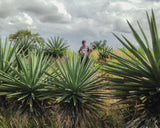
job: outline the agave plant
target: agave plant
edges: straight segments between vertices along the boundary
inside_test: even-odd
[[[94,119],[98,118],[98,112],[100,109],[101,105],[103,105],[103,101],[102,100],[104,96],[104,94],[103,90],[104,86],[102,83],[102,79],[98,74],[99,67],[97,67],[91,68],[93,67],[93,63],[94,62],[90,61],[86,64],[85,65],[85,60],[84,58],[81,64],[81,60],[77,54],[74,54],[69,57],[70,58],[64,57],[64,62],[60,61],[62,60],[57,60],[55,64],[56,68],[53,68],[53,72],[52,75],[48,74],[50,77],[51,86],[54,82],[54,88],[51,88],[51,93],[55,94],[56,100],[57,105],[56,114],[59,118],[64,127],[84,127],[85,124],[88,127],[93,127],[94,125]]]
[[[2,40],[0,38],[0,70],[6,72],[6,73],[9,72],[9,66],[13,64],[16,58],[15,54],[17,54],[18,49],[18,45],[13,45],[12,47],[12,43],[9,43],[7,38],[4,43],[4,48],[2,44],[3,44]]]
[[[107,40],[102,40],[104,41],[101,40],[99,41],[95,41],[91,43],[90,43],[93,49],[95,49],[99,50],[106,46],[106,44]]]
[[[64,55],[65,49],[66,51],[68,47],[69,47],[66,41],[62,40],[64,39],[59,37],[54,37],[54,40],[51,36],[50,40],[49,38],[48,41],[46,45],[47,45],[47,49],[46,47],[47,51],[47,53],[50,53],[48,54],[56,58],[58,57],[62,57]]]
[[[125,104],[125,107],[131,108],[135,110],[133,118],[125,127],[130,128],[156,128],[160,127],[160,71],[160,43],[154,13],[152,10],[152,15],[151,17],[147,14],[151,37],[152,42],[150,43],[148,39],[139,22],[138,23],[141,32],[144,39],[142,39],[138,33],[128,21],[128,23],[132,31],[133,35],[142,51],[139,51],[133,44],[133,42],[129,41],[124,35],[122,40],[118,36],[114,34],[119,41],[129,50],[131,54],[129,54],[123,51],[130,59],[126,59],[112,53],[112,56],[119,62],[111,62],[114,64],[109,64],[105,63],[105,70],[109,73],[114,75],[118,77],[108,78],[110,86],[111,84],[111,89],[115,90],[114,93],[115,98],[119,99],[118,104]]]
[[[50,99],[45,99],[44,95],[42,94],[46,93],[48,84],[44,82],[46,75],[45,77],[45,73],[46,71],[47,73],[50,68],[51,62],[49,58],[48,57],[44,57],[44,53],[34,52],[35,53],[30,52],[28,56],[16,56],[17,67],[10,67],[10,73],[6,73],[2,71],[0,71],[0,81],[1,81],[5,82],[1,84],[0,89],[0,95],[6,95],[9,100],[11,103],[10,107],[11,106],[13,111],[17,111],[20,113],[25,113],[31,115],[35,115],[35,117],[40,117],[44,115],[46,111],[45,107],[48,105],[48,100]]]
[[[33,40],[27,36],[24,36],[22,37],[16,41],[18,42],[14,43],[19,45],[19,50],[21,53],[25,53],[27,55],[29,50],[32,51],[30,50],[35,49],[35,46],[33,44]]]
[[[9,43],[7,38],[4,43],[4,48],[2,44],[3,44],[2,40],[0,38],[0,71],[2,71],[6,73],[9,73],[10,71],[10,65],[15,66],[15,62],[14,64],[16,58],[15,54],[19,53],[17,52],[18,50],[18,46],[17,44],[13,46],[12,47],[12,43]],[[0,103],[1,101],[0,106],[3,108],[7,108],[6,104],[7,105],[6,97],[4,96],[0,96]],[[0,87],[3,82],[4,84],[4,81],[0,81]]]
[[[106,62],[106,58],[109,58],[110,54],[111,50],[112,52],[112,47],[107,46],[103,46],[105,47],[101,47],[103,48],[97,51],[99,51],[99,59],[105,60]]]

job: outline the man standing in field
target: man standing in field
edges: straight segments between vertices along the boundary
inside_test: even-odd
[[[89,57],[90,55],[93,51],[93,49],[91,47],[87,46],[86,42],[85,40],[82,41],[82,45],[79,50],[79,54],[81,57],[81,62],[86,54],[87,55],[86,59],[85,64],[89,61]]]

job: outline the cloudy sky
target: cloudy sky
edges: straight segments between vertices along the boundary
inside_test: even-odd
[[[67,40],[72,50],[78,50],[81,44],[81,40],[85,39],[89,43],[95,40],[101,40],[106,39],[109,45],[115,47],[121,47],[120,43],[116,40],[112,34],[112,31],[118,34],[123,34],[127,36],[132,40],[131,32],[126,23],[127,18],[136,28],[136,21],[139,20],[142,24],[145,31],[149,31],[148,30],[146,19],[145,11],[149,11],[153,8],[155,12],[157,19],[158,26],[160,26],[160,0],[0,0],[0,33],[1,37],[5,37],[12,33],[16,32],[17,30],[24,29],[28,29],[34,32],[38,32],[42,37],[47,38],[54,36],[60,36]]]

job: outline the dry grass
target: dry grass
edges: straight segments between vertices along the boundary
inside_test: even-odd
[[[99,57],[98,52],[98,50],[93,50],[93,51],[90,56],[90,58],[96,62],[97,61]]]

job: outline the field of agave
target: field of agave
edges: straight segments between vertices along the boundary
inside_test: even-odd
[[[160,41],[153,11],[150,18],[147,12],[147,17],[150,31],[151,39],[147,37],[139,22],[138,25],[142,36],[142,39],[138,33],[128,21],[128,23],[135,39],[139,45],[138,48],[134,46],[132,42],[128,40],[125,36],[122,36],[123,39],[114,34],[117,39],[124,45],[125,49],[119,49],[118,52],[122,54],[117,55],[117,51],[109,49],[108,53],[102,51],[100,55],[104,53],[106,55],[110,54],[111,58],[107,61],[91,60],[86,64],[84,58],[82,62],[78,54],[70,51],[67,52],[68,45],[64,42],[62,38],[57,37],[49,39],[46,48],[38,49],[33,50],[30,46],[31,41],[29,38],[25,37],[19,40],[18,43],[11,42],[6,39],[5,42],[0,41],[0,127],[7,128],[122,128],[156,128],[160,127],[160,114],[159,110],[160,104]],[[91,58],[95,58],[93,53]]]

